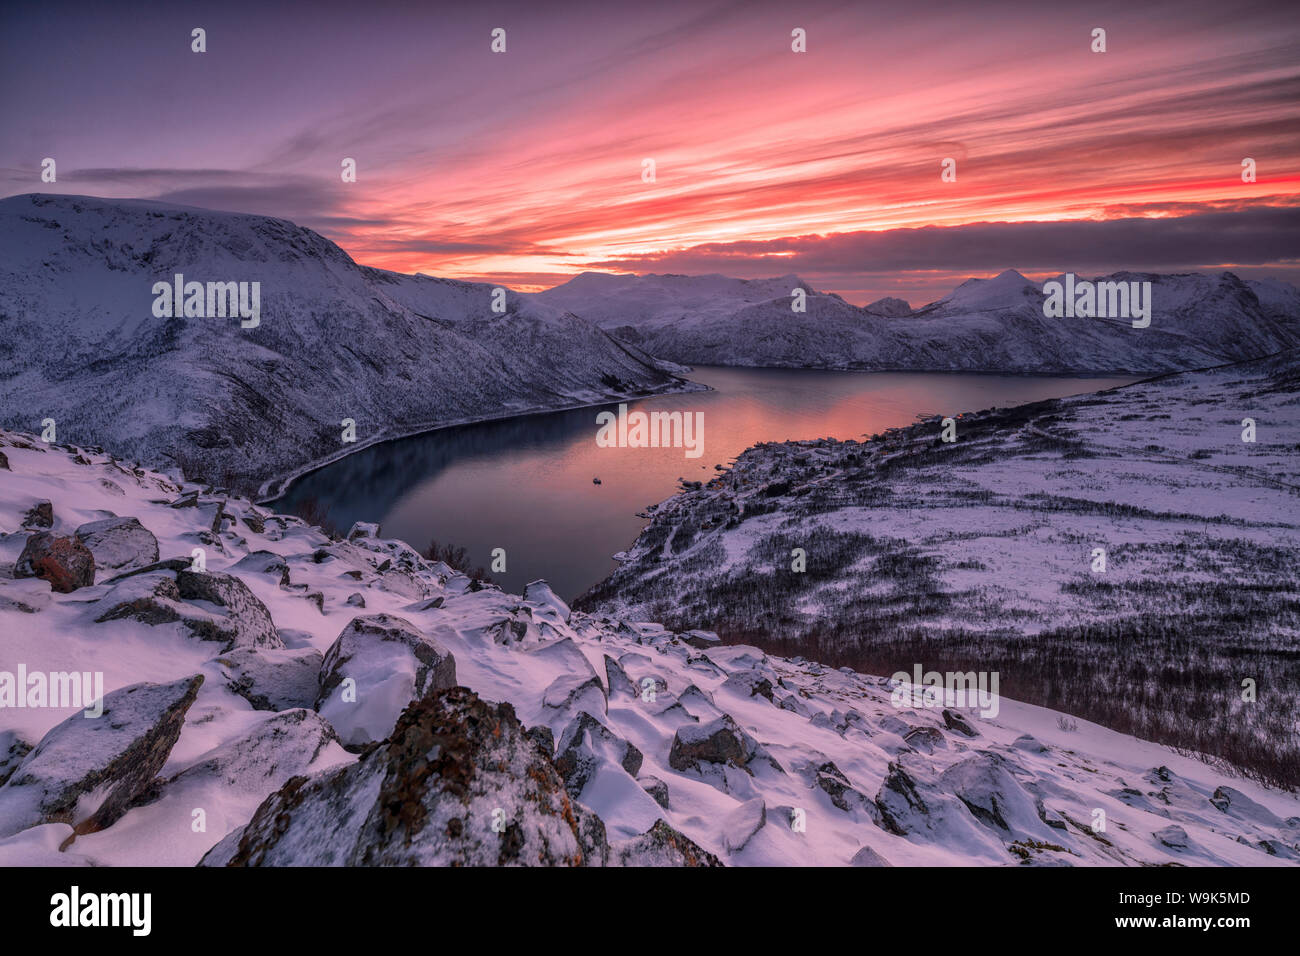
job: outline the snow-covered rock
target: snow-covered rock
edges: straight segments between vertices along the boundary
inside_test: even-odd
[[[158,544],[156,538],[133,517],[110,517],[83,524],[76,529],[74,536],[92,552],[97,572],[113,572],[147,565],[159,560]]]
[[[590,812],[571,802],[549,758],[526,736],[510,705],[490,705],[465,688],[453,688],[416,701],[404,711],[389,740],[351,765],[310,778],[295,778],[265,801],[235,841],[229,838],[203,861],[209,865],[582,865],[603,862],[607,851],[602,826],[591,829],[583,825]]]
[[[346,745],[356,747],[385,738],[408,703],[436,691],[456,686],[456,661],[445,647],[404,618],[387,614],[356,616],[343,630],[323,658],[315,707],[334,727]]]
[[[78,712],[48,732],[0,788],[0,837],[43,823],[69,823],[81,834],[107,828],[125,813],[131,803],[154,780],[180,735],[186,714],[194,702],[203,677],[199,675],[164,685],[141,683],[105,694],[99,717]]]

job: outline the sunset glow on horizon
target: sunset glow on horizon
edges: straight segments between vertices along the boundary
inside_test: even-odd
[[[1011,4],[995,25],[977,12],[913,3],[886,8],[727,4],[614,8],[573,3],[561,12],[506,6],[429,19],[428,31],[412,30],[400,8],[325,8],[320,25],[264,15],[254,30],[239,14],[160,12],[117,44],[97,40],[78,63],[53,64],[50,83],[0,104],[6,194],[47,191],[141,198],[280,216],[318,230],[366,266],[503,283],[526,292],[552,286],[582,271],[727,273],[745,278],[793,273],[859,303],[886,294],[927,302],[967,276],[1010,269],[1047,274],[1070,268],[1180,270],[1221,266],[1292,279],[1300,271],[1294,226],[1300,213],[1300,19],[1287,4],[1113,7],[1081,17],[1056,8]],[[12,14],[0,47],[0,75],[13,81],[50,31],[113,35],[112,17],[92,7],[75,20],[33,10]],[[1146,234],[1102,262],[1095,238],[1072,260],[1069,226],[1182,219],[1167,244]],[[209,52],[197,78],[185,40],[192,19],[209,23]],[[43,156],[61,157],[58,186],[41,186],[37,169]],[[498,24],[509,30],[506,54],[489,52],[489,33]],[[358,182],[342,184],[337,170],[344,156],[357,159]],[[1005,246],[991,249],[982,224],[1004,224]],[[924,263],[894,254],[906,242],[930,251]],[[1242,183],[1240,164],[1248,156],[1258,163],[1258,182]],[[1106,28],[1107,52],[1090,52],[1090,31]],[[792,28],[806,29],[808,53],[791,52]],[[211,100],[201,120],[173,104]],[[106,126],[100,103],[131,103]],[[945,158],[956,160],[956,182],[939,179]],[[1056,242],[1044,244],[1043,229],[1020,224],[1057,224]],[[655,182],[641,181],[646,158],[655,160]]]

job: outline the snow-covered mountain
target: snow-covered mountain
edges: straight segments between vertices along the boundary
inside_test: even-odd
[[[572,610],[541,581],[515,596],[475,582],[362,524],[341,540],[240,498],[221,496],[89,449],[45,444],[29,434],[0,434],[0,865],[540,864],[545,865],[1293,865],[1300,857],[1300,799],[1159,745],[1003,697],[996,714],[908,697],[883,677],[719,643],[715,634]],[[74,671],[101,675],[102,715],[48,699]]]
[[[40,432],[47,417],[56,421],[56,436],[165,465],[172,462],[222,483],[264,481],[364,444],[449,423],[604,401],[680,387],[681,383],[643,354],[571,315],[531,298],[507,294],[505,314],[492,312],[492,287],[363,268],[322,236],[283,220],[134,201],[24,194],[0,201],[0,424]],[[260,282],[260,323],[244,329],[239,318],[156,318],[153,286],[180,273],[189,282]],[[342,444],[343,419],[355,421],[356,444]]]
[[[1149,328],[1133,328],[1129,320],[1110,318],[1045,318],[1043,288],[1010,269],[991,279],[971,279],[937,302],[912,311],[903,300],[885,299],[859,309],[834,294],[818,292],[796,276],[747,281],[708,276],[583,274],[536,297],[586,318],[652,354],[675,362],[697,364],[933,371],[952,370],[1027,373],[1150,373],[1189,369],[1263,356],[1300,344],[1300,292],[1280,281],[1245,282],[1231,273],[1170,275],[1121,273],[1090,281],[1151,281],[1153,309]],[[806,313],[792,311],[792,295],[797,288],[806,291]]]
[[[922,660],[962,671],[995,667],[1009,694],[1186,748],[1215,755],[1289,787],[1300,785],[1300,681],[1293,660],[1300,638],[1300,417],[1300,350],[1273,357],[1157,378],[1102,392],[971,413],[952,408],[950,427],[937,417],[860,442],[827,440],[763,444],[745,451],[727,471],[660,504],[615,573],[574,604],[587,611],[660,621],[678,630],[707,626],[729,640],[753,642],[773,651],[888,673]],[[1242,704],[1243,679],[1258,685],[1258,702]]]

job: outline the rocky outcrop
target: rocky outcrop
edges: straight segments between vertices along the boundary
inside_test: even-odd
[[[111,517],[86,523],[76,528],[75,537],[91,551],[97,571],[101,572],[122,570],[149,565],[159,560],[158,542],[154,535],[134,517]]]
[[[347,746],[358,747],[385,738],[409,702],[456,685],[455,659],[445,647],[404,618],[387,614],[357,616],[346,626],[324,656],[315,708],[331,722]]]
[[[69,823],[79,834],[94,832],[114,823],[147,788],[165,764],[204,678],[200,675],[168,684],[135,684],[104,696],[102,716],[89,719],[80,711],[53,728],[23,760],[0,791],[0,837],[43,823]]]
[[[14,577],[19,578],[35,577],[48,581],[55,592],[69,593],[94,583],[95,563],[91,551],[75,537],[61,537],[48,532],[39,532],[29,537],[14,568]]]
[[[609,849],[589,813],[571,801],[549,757],[526,735],[510,704],[487,704],[465,688],[451,688],[413,702],[402,714],[389,739],[363,756],[357,763],[310,778],[296,776],[263,803],[246,827],[214,848],[203,861],[205,865],[263,866],[272,865],[580,865],[603,862]]]
[[[247,700],[255,709],[277,711],[314,707],[319,691],[319,679],[324,655],[313,648],[271,649],[240,647],[219,657],[216,662],[224,667],[229,689]]]
[[[635,778],[643,763],[643,756],[637,748],[616,734],[590,714],[584,711],[572,720],[561,735],[555,760],[556,768],[564,779],[569,795],[576,799],[580,798],[583,790],[603,764],[618,766]]]

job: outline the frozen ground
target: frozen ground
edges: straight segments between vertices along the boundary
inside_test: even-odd
[[[541,582],[520,597],[482,586],[363,525],[337,541],[297,520],[132,465],[95,450],[45,444],[29,435],[0,431],[0,672],[102,671],[108,712],[89,720],[76,707],[0,709],[0,864],[193,864],[206,862],[566,862],[643,864],[721,861],[730,865],[1293,864],[1300,855],[1300,799],[1226,770],[1083,720],[1065,730],[1052,710],[1003,698],[998,715],[895,703],[886,678],[719,643],[712,633],[672,631],[637,614],[572,612]],[[13,576],[28,541],[44,525],[56,538],[83,534],[94,554],[93,580],[56,592],[46,579]],[[842,467],[848,446],[752,451],[723,485],[778,467],[831,489],[862,469]],[[1202,467],[1257,468],[1272,481],[1288,479],[1281,452],[1269,452],[1281,393],[1261,394],[1262,381],[1239,371],[1200,380],[1253,388],[1264,440],[1248,462],[1224,438]],[[1285,493],[1260,479],[1253,504],[1234,502],[1231,528],[1202,533],[1224,539],[1265,531],[1286,548]],[[1090,460],[1064,461],[1055,444],[1039,448],[1026,420],[1011,431],[1044,494]],[[1069,555],[1043,510],[1024,510],[1015,540],[1066,569]],[[916,459],[900,475],[934,457],[918,434],[893,436],[867,457]],[[1034,425],[1067,436],[1105,397],[1054,404],[1053,421]],[[1140,471],[1197,449],[1190,434],[1173,425]],[[931,512],[946,527],[997,536],[996,509],[972,525],[936,503]],[[1169,412],[1167,385],[1132,392],[1125,408]],[[1120,545],[1091,524],[1076,543],[1080,563],[1097,536],[1123,555]],[[943,454],[964,455],[981,440],[996,459],[993,426]],[[724,536],[738,569],[750,548]],[[733,491],[743,506],[768,478]],[[414,699],[391,740],[372,746]],[[486,701],[442,688],[453,679]],[[1016,599],[1046,612],[1032,588]],[[663,508],[668,516],[717,489]],[[1114,576],[1126,580],[1128,558],[1116,556]],[[192,568],[195,548],[204,549],[206,571]],[[1010,482],[1009,471],[995,467],[988,481]],[[919,511],[935,489],[916,488]],[[1238,411],[1213,412],[1217,428]],[[1050,591],[1053,563],[1036,590]],[[999,548],[975,544],[989,561]],[[962,468],[977,477],[976,453]]]

